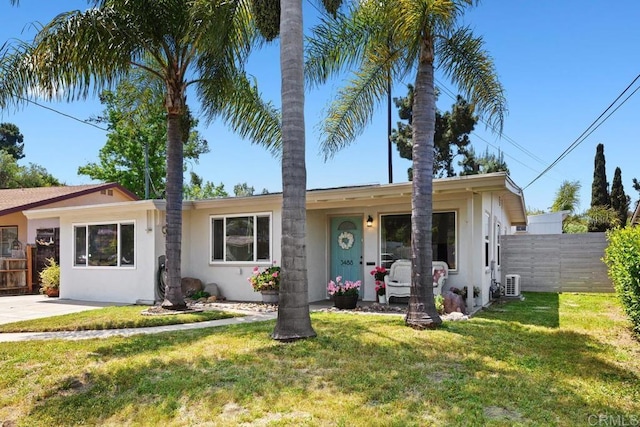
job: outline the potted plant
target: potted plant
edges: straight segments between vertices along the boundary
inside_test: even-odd
[[[60,267],[57,263],[54,258],[46,258],[47,265],[39,274],[42,285],[40,291],[41,293],[46,295],[50,297],[59,297],[60,275]]]
[[[358,299],[359,291],[361,284],[360,280],[354,282],[352,281],[348,281],[342,282],[342,276],[337,276],[335,281],[332,280],[328,282],[327,289],[328,293],[333,297],[335,307],[341,309],[353,309],[356,307]]]
[[[375,281],[375,289],[378,300],[379,303],[383,304],[387,303],[386,298],[386,286],[384,280],[385,276],[389,275],[389,271],[384,267],[380,266],[376,266],[370,273],[374,277]]]
[[[252,275],[248,279],[256,293],[261,291],[263,302],[274,304],[278,302],[280,279],[280,266],[275,266],[275,260],[272,266],[263,268],[258,267],[254,267]]]

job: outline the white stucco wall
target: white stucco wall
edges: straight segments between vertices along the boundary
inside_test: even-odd
[[[154,226],[149,227],[146,208],[133,211],[129,210],[124,212],[105,207],[99,211],[87,212],[70,212],[60,217],[60,258],[61,274],[60,297],[77,300],[114,302],[123,303],[134,303],[139,300],[148,301],[153,301],[155,297],[155,277]],[[100,223],[118,222],[116,221],[133,221],[135,225],[135,267],[74,267],[73,241],[74,243],[73,228],[74,224]]]
[[[33,213],[30,221],[45,223],[52,215],[60,218],[61,238],[62,298],[134,303],[139,300],[151,301],[155,299],[158,257],[165,253],[165,237],[161,230],[166,218],[158,201],[141,201],[109,205],[55,209]],[[271,258],[279,263],[281,256],[281,200],[279,194],[253,197],[186,203],[183,211],[182,276],[199,278],[204,283],[217,283],[223,296],[230,300],[261,301],[261,295],[253,290],[247,280],[255,266],[266,266],[270,263],[210,262],[211,231],[210,216],[267,213],[271,214]],[[406,193],[378,197],[378,193],[352,200],[350,190],[335,190],[347,192],[344,199],[319,196],[314,203],[307,203],[307,262],[310,302],[327,299],[326,286],[330,273],[330,221],[334,216],[356,216],[363,219],[363,261],[361,269],[363,299],[369,301],[376,300],[374,278],[369,274],[375,265],[380,265],[380,217],[387,214],[411,214],[410,194]],[[489,260],[496,260],[496,247],[495,224],[500,223],[502,235],[511,229],[502,192],[479,192],[464,190],[434,193],[433,212],[456,212],[456,268],[451,270],[445,288],[481,286],[483,303],[488,302],[491,279],[491,268],[485,266],[483,221],[489,218],[491,226]],[[78,223],[103,223],[116,221],[134,221],[136,226],[136,264],[133,268],[101,267],[73,267],[73,224]],[[370,214],[374,220],[372,227],[366,227],[364,221]],[[496,265],[495,274],[496,280],[501,280],[501,269]]]
[[[270,212],[272,232],[271,251],[273,259],[279,264],[281,253],[281,222],[280,205],[276,203],[249,206],[235,207],[223,206],[207,209],[196,209],[189,212],[185,216],[190,224],[184,228],[182,271],[183,277],[194,277],[200,279],[204,284],[211,283],[217,284],[223,296],[229,300],[254,301],[261,301],[261,293],[254,292],[247,279],[252,273],[254,266],[268,266],[270,263],[236,262],[210,262],[210,215],[238,215]]]
[[[511,234],[512,226],[506,210],[502,193],[496,192],[488,192],[481,195],[481,205],[476,209],[475,236],[472,243],[474,248],[472,253],[478,254],[479,262],[474,262],[474,270],[470,276],[471,278],[472,286],[479,286],[481,290],[482,305],[486,304],[490,299],[490,287],[492,283],[492,279],[501,282],[503,274],[502,267],[498,259],[504,255],[498,256],[498,242],[499,240],[497,226],[499,223],[499,235]],[[489,255],[488,253],[489,266],[485,266],[485,247],[484,249],[485,221],[489,220],[488,226],[489,236]]]
[[[537,215],[528,216],[527,233],[530,234],[562,234],[563,219],[567,215],[567,211],[563,211],[559,212],[553,212]]]

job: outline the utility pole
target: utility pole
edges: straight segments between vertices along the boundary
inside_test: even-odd
[[[392,155],[392,144],[391,135],[392,129],[391,118],[392,114],[391,95],[391,74],[390,70],[388,74],[387,85],[387,110],[388,132],[388,136],[387,140],[388,146],[388,177],[389,183],[393,183],[393,178]]]
[[[145,142],[144,147],[144,166],[145,188],[145,200],[149,199],[150,176],[149,175],[149,161],[148,144],[149,143]]]

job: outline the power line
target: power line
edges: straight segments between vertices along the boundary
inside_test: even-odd
[[[55,113],[71,119],[87,125],[92,126],[103,131],[108,131],[108,129],[97,125],[88,121],[80,119],[71,115],[41,104],[32,100],[18,96],[15,96],[21,100],[30,103],[42,108],[46,109]]]
[[[626,98],[608,115],[599,123],[598,122],[618,101],[635,83],[640,77],[639,73],[632,81],[615,99],[581,134],[578,138],[563,151],[557,159],[527,185],[522,189],[524,190],[545,174],[562,160],[578,146],[599,127],[629,99],[633,95],[637,92],[640,87],[636,89]]]
[[[535,160],[544,165],[547,163],[538,157],[533,153],[511,138],[505,134],[501,132],[500,136],[516,148],[521,151],[528,156]],[[442,90],[447,95],[455,101],[457,99],[456,95],[441,82],[437,79],[435,79],[436,83],[438,84],[438,88]],[[483,118],[479,117],[479,121],[492,130],[495,131],[494,127],[487,123]],[[474,135],[479,136],[475,132]]]
[[[533,171],[533,172],[537,172],[536,170],[527,164],[510,155],[502,150],[498,147],[494,145],[487,140],[481,136],[474,132],[472,132],[472,136],[473,135],[480,140],[484,142],[488,145],[502,153],[507,157],[513,160],[523,166]]]

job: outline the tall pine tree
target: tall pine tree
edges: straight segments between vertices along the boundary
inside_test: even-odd
[[[455,176],[453,160],[456,155],[462,155],[465,159],[469,156],[470,144],[469,134],[473,131],[478,118],[474,113],[474,106],[458,95],[456,99],[456,103],[452,105],[451,111],[442,112],[437,110],[436,115],[434,143],[434,158],[433,173],[434,177]],[[414,86],[409,83],[407,97],[394,98],[400,119],[406,120],[408,124],[397,122],[397,129],[392,130],[391,141],[395,143],[402,158],[412,160],[413,138],[412,120],[413,116]],[[412,180],[412,167],[408,170],[409,180]]]
[[[611,208],[611,199],[608,190],[608,183],[606,178],[606,174],[604,150],[603,144],[598,144],[596,148],[596,153],[594,163],[594,177],[592,185],[592,192],[591,207],[586,213],[588,220],[588,232],[603,232],[617,225],[618,221],[618,213]]]
[[[597,145],[594,163],[594,171],[592,187],[592,192],[591,207],[610,207],[610,196],[608,190],[608,184],[606,176],[605,162],[604,149],[604,145],[600,143]]]
[[[611,189],[611,207],[617,212],[621,227],[626,226],[630,202],[630,198],[625,194],[621,176],[621,170],[618,166],[615,171]]]

